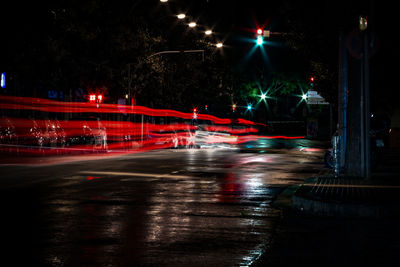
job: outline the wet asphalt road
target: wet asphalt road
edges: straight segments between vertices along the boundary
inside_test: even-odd
[[[2,260],[16,266],[23,264],[47,266],[150,266],[190,265],[199,266],[247,266],[257,261],[271,242],[280,216],[280,211],[271,205],[276,196],[289,185],[302,183],[305,178],[320,174],[324,169],[322,160],[323,150],[319,149],[302,150],[313,147],[312,141],[301,145],[268,149],[253,149],[233,150],[219,149],[165,150],[106,158],[99,157],[95,160],[41,165],[14,165],[0,166],[1,177],[0,181],[1,219]]]

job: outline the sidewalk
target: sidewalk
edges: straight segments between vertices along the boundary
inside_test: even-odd
[[[396,148],[386,150],[381,164],[377,169],[373,171],[370,179],[366,179],[351,177],[339,177],[329,176],[308,178],[302,185],[287,188],[278,198],[273,204],[283,208],[289,208],[300,213],[306,214],[332,217],[385,218],[391,218],[400,217],[400,149]]]

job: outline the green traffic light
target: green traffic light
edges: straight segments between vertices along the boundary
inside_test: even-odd
[[[258,36],[256,41],[257,45],[261,45],[265,42],[264,41],[262,36]]]

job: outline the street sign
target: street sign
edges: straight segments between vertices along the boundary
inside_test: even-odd
[[[324,98],[318,94],[318,92],[313,90],[309,90],[306,95],[307,103],[307,104],[312,105],[325,105],[330,103],[326,102]]]

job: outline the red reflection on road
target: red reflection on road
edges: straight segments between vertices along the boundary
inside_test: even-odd
[[[218,194],[219,198],[219,202],[226,203],[236,203],[240,201],[240,197],[244,192],[244,184],[240,181],[238,179],[233,172],[231,172],[226,174],[222,180]]]
[[[90,177],[87,177],[87,180],[91,180],[98,179],[101,177],[88,176]]]

